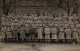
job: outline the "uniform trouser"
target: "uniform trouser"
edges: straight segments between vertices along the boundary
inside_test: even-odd
[[[66,34],[66,42],[71,42],[71,34]]]
[[[77,39],[73,39],[73,42],[77,43]]]
[[[42,34],[40,34],[39,36],[38,34],[38,39],[42,39]]]
[[[45,37],[45,39],[50,39],[50,35],[48,34],[46,34]]]
[[[57,34],[53,33],[55,34],[52,34],[52,39],[56,40],[57,38]]]
[[[45,40],[46,42],[50,42],[50,38],[51,40],[50,35],[51,34],[46,34],[45,36]]]
[[[65,42],[65,39],[59,39],[59,42]]]

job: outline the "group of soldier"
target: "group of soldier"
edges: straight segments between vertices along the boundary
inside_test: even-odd
[[[42,41],[43,39],[46,39],[44,40],[45,41],[47,42],[47,41],[53,41],[54,40],[54,41],[60,41],[60,42],[64,42],[65,41],[65,42],[71,42],[72,40],[73,42],[77,42],[77,39],[78,39],[78,33],[77,30],[76,30],[77,28],[74,27],[74,24],[71,19],[74,19],[71,17],[70,18],[68,16],[59,14],[59,15],[40,15],[40,16],[38,16],[35,14],[35,15],[26,15],[26,14],[21,16],[20,15],[17,15],[17,16],[16,15],[12,15],[10,14],[9,16],[5,17],[5,19],[9,20],[9,22],[8,21],[5,21],[3,20],[3,24],[4,24],[4,22],[8,22],[9,24],[8,25],[11,24],[11,26],[9,27],[9,29],[12,29],[5,34],[8,34],[8,35],[6,35],[7,36],[7,40],[8,38],[12,38],[12,36],[15,36],[13,38],[15,38],[19,40],[21,38],[23,42],[24,39],[37,39],[39,40]],[[38,27],[35,27],[36,25],[34,25],[32,26],[32,24],[34,24],[34,23],[38,22],[39,24],[38,24]],[[31,24],[24,23],[24,22],[27,22]],[[19,28],[16,28],[18,25],[19,24]],[[64,27],[61,27],[61,23],[62,23],[62,26],[64,26]],[[4,25],[7,27],[8,30],[7,24]],[[60,23],[60,21],[63,21]],[[48,23],[51,23],[51,24],[48,24]],[[40,24],[43,24],[40,26]],[[40,21],[38,22],[38,20]],[[75,20],[73,20],[74,22]],[[10,24],[9,22],[11,22]],[[44,24],[44,22],[46,23]],[[45,27],[44,25],[46,25]],[[71,25],[73,26],[71,27]],[[5,31],[4,29],[3,31]],[[13,35],[11,35],[12,33]],[[69,18],[67,19],[67,18]],[[68,20],[68,19],[70,19]],[[41,22],[41,21],[43,21]],[[63,24],[63,23],[65,23]],[[17,26],[16,25],[17,24]],[[51,24],[53,24],[51,25]],[[3,26],[3,27],[5,27]],[[28,26],[30,26],[28,27]],[[70,26],[68,27],[68,26]],[[10,20],[9,19],[10,19]],[[24,24],[23,23],[24,23]],[[21,24],[22,24],[22,25]],[[69,25],[68,24],[69,24]],[[68,25],[68,26],[67,26]],[[67,26],[67,27],[66,27]],[[29,28],[30,27],[30,28]],[[28,28],[29,28],[29,29]],[[11,36],[10,35],[11,35]]]
[[[73,30],[69,28],[65,28],[67,29],[63,28],[49,27],[44,27],[34,28],[30,27],[32,28],[27,27],[27,28],[22,27],[22,28],[19,29],[19,27],[17,30],[13,30],[12,33],[14,35],[11,35],[11,34],[7,32],[7,37],[8,41],[10,37],[11,38],[15,38],[16,41],[33,41],[38,42],[36,41],[43,42],[45,41],[46,42],[73,42],[77,43],[78,37],[79,35],[76,29],[73,29]],[[12,37],[12,36],[13,36],[14,37]]]

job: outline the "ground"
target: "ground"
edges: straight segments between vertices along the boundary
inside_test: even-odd
[[[80,44],[75,44],[75,45],[71,43],[67,43],[63,44],[65,43],[59,44],[61,43],[54,43],[56,44],[52,43],[6,43],[0,42],[0,51],[80,51]]]

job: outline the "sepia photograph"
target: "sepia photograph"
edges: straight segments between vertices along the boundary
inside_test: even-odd
[[[0,51],[80,51],[80,0],[0,0]]]

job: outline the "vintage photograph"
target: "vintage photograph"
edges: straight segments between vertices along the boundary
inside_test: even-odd
[[[0,51],[80,51],[80,0],[0,0]]]

